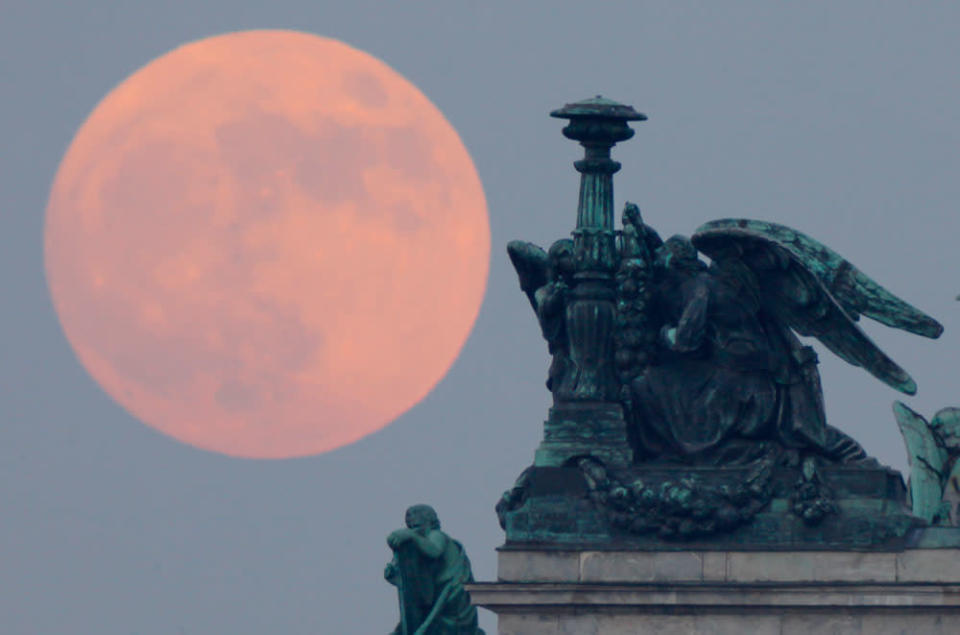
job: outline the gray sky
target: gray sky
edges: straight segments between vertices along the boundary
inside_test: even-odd
[[[960,347],[960,270],[956,256],[960,227],[960,86],[958,80],[960,5],[953,3],[827,2],[368,2],[213,0],[202,2],[139,2],[6,0],[0,21],[0,279],[4,302],[0,348],[0,629],[5,633],[386,633],[398,619],[395,591],[382,580],[386,533],[401,525],[405,506],[422,501],[435,505],[446,530],[466,544],[479,579],[495,577],[495,547],[503,542],[492,505],[533,457],[547,408],[545,345],[504,253],[507,240],[520,237],[545,245],[573,229],[578,179],[570,163],[580,155],[548,111],[600,92],[650,115],[632,140],[617,147],[616,207],[632,199],[661,234],[689,233],[703,221],[730,216],[765,219],[793,226],[827,243],[894,292],[941,320],[947,331],[936,343],[867,324],[873,338],[917,379],[921,391],[906,403],[928,416],[944,405],[960,405],[956,361]],[[448,376],[423,402],[378,434],[327,455],[285,462],[232,459],[182,445],[140,424],[103,393],[77,362],[58,325],[44,282],[41,233],[48,189],[66,146],[91,109],[116,84],[151,59],[189,40],[247,28],[292,28],[339,39],[382,59],[417,85],[458,129],[477,166],[489,202],[493,249],[488,292],[473,334]],[[820,348],[828,416],[883,462],[903,470],[906,458],[889,405],[898,395],[859,369],[848,367]]]

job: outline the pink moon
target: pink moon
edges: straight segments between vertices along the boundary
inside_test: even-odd
[[[49,289],[66,337],[85,369],[118,404],[150,427],[193,446],[238,457],[281,458],[317,454],[336,449],[381,429],[422,400],[447,373],[470,333],[483,299],[489,263],[490,237],[486,201],[476,169],[455,128],[415,86],[378,59],[338,41],[298,32],[272,30],[230,33],[186,44],[152,61],[119,84],[95,107],[70,144],[52,186],[46,217],[45,260]]]

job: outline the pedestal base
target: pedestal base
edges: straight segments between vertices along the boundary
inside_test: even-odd
[[[559,467],[578,457],[592,456],[607,465],[621,467],[631,465],[633,456],[628,441],[623,410],[619,404],[604,402],[575,402],[552,407],[544,424],[544,438],[535,453],[535,467]]]
[[[740,514],[752,500],[749,490],[731,495],[751,480],[751,468],[715,468],[637,465],[616,470],[625,492],[640,485],[653,501],[648,507],[624,506],[615,499],[613,489],[593,493],[580,468],[534,466],[526,471],[497,507],[508,548],[545,545],[554,548],[582,549],[691,550],[705,549],[780,550],[865,550],[890,551],[919,546],[913,537],[924,523],[910,515],[905,503],[905,489],[900,474],[888,468],[831,466],[820,469],[825,491],[829,492],[834,510],[815,522],[807,522],[796,511],[795,495],[801,474],[797,468],[776,467],[763,489],[764,493],[751,514]],[[737,522],[724,525],[719,522],[725,510],[737,511]],[[960,532],[951,544],[934,545],[960,547]],[[688,523],[695,531],[685,534],[681,531]],[[613,523],[618,515],[630,522]]]
[[[478,583],[469,587],[473,603],[498,613],[500,635],[685,634],[737,635],[836,634],[912,634],[935,635],[956,633],[960,622],[960,548],[910,549],[894,552],[808,551],[690,551],[684,552],[513,550],[499,552],[498,583]]]

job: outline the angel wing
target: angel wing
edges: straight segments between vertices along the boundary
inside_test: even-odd
[[[861,314],[891,326],[934,339],[942,333],[942,326],[935,320],[892,294],[821,243],[791,228],[773,223],[740,219],[722,219],[701,225],[691,240],[700,251],[710,257],[721,269],[736,270],[745,267],[755,276],[763,305],[778,320],[802,335],[815,337],[845,361],[863,368],[892,387],[907,394],[916,393],[916,384],[905,371],[877,347],[856,323]]]
[[[932,522],[943,514],[942,502],[948,457],[947,452],[937,440],[929,423],[920,415],[898,400],[892,407],[907,449],[909,463],[911,470],[909,483],[913,514]]]
[[[777,243],[803,261],[835,299],[839,302],[852,318],[856,319],[862,314],[889,326],[932,338],[938,338],[944,329],[937,321],[894,295],[875,282],[830,248],[792,228],[769,222],[740,219],[721,219],[704,224],[698,231],[719,232],[725,230],[742,231],[760,234]]]
[[[507,246],[507,252],[519,278],[521,289],[527,296],[535,311],[537,307],[534,295],[536,290],[547,283],[548,256],[546,252],[538,246],[529,242],[515,240],[509,242]]]
[[[945,515],[951,526],[960,526],[960,461],[957,461],[957,457],[960,452],[960,407],[947,407],[938,411],[929,424],[951,460],[946,461],[948,466],[952,463],[949,474],[946,474],[946,479],[943,483],[943,492],[942,499],[945,510]]]

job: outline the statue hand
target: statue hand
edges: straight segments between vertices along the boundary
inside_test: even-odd
[[[550,282],[537,292],[537,310],[539,315],[549,314],[553,314],[563,309],[568,289],[567,285],[562,279]]]
[[[676,327],[672,327],[668,325],[662,327],[660,332],[661,338],[668,348],[674,349],[676,345]]]
[[[398,572],[395,565],[391,562],[385,566],[384,573],[384,578],[389,582],[394,583],[398,575]]]

